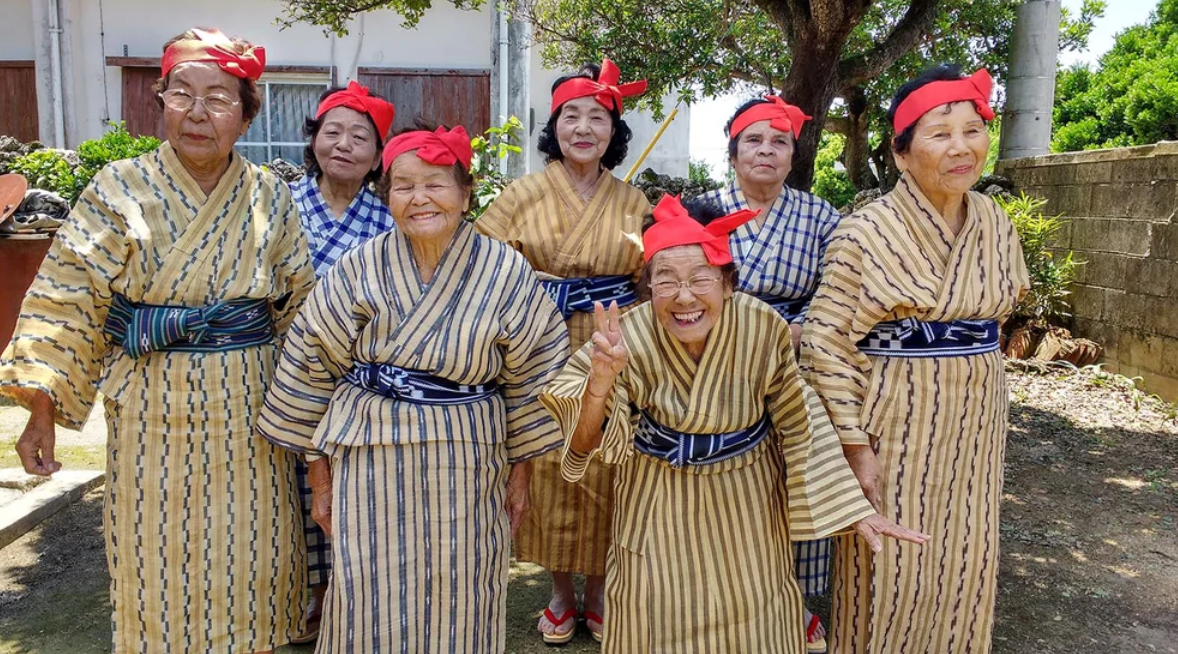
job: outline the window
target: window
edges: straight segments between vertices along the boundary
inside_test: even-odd
[[[320,95],[329,85],[326,80],[310,78],[298,79],[263,79],[258,82],[263,99],[262,107],[246,133],[237,144],[238,151],[248,160],[257,164],[265,164],[276,158],[281,158],[298,166],[302,165],[306,140],[301,131],[306,117],[313,116]]]

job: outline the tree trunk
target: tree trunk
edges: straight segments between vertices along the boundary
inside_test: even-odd
[[[862,87],[853,87],[843,95],[848,107],[848,116],[843,155],[843,162],[848,176],[857,191],[878,187],[880,182],[872,172],[869,163],[870,150],[869,145],[868,104]]]
[[[828,113],[837,93],[837,70],[840,57],[846,37],[833,41],[814,38],[801,38],[792,48],[794,53],[791,68],[783,86],[781,96],[788,102],[798,106],[809,115],[813,116],[802,131],[797,144],[792,170],[785,183],[792,188],[805,191],[810,190],[813,180],[815,159]]]

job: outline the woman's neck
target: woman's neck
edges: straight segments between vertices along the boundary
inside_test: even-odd
[[[763,184],[741,181],[739,185],[749,209],[762,211],[757,218],[758,224],[763,224],[770,210],[779,198],[784,186],[784,182],[769,184]]]
[[[584,199],[592,196],[601,177],[602,170],[599,161],[592,162],[587,164],[580,164],[565,158],[560,162],[570,177],[574,187]]]
[[[965,195],[959,194],[928,196],[929,202],[938,212],[950,230],[955,236],[959,234],[964,226],[968,211]]]
[[[356,196],[360,191],[363,184],[363,179],[351,181],[336,180],[325,175],[321,174],[317,180],[320,191],[327,203],[335,219],[341,219]]]
[[[411,248],[421,281],[425,284],[429,284],[432,280],[441,259],[455,234],[456,230],[439,238],[429,239],[410,239]]]
[[[232,154],[215,163],[204,164],[187,160],[177,153],[180,160],[186,171],[206,196],[211,195],[228,169],[232,158]]]

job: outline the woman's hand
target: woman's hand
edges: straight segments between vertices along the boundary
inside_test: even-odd
[[[874,553],[880,552],[883,547],[881,536],[885,536],[922,545],[929,540],[932,536],[908,529],[877,513],[857,522],[853,526],[859,534],[868,544]]]
[[[791,335],[791,342],[795,356],[799,355],[802,332],[802,325],[794,323],[789,324]]]
[[[332,500],[333,488],[331,475],[330,460],[324,457],[308,463],[308,483],[312,492],[311,516],[329,538],[332,537]]]
[[[531,472],[531,466],[530,461],[522,461],[511,466],[506,487],[506,509],[508,516],[513,539],[523,519],[530,507],[530,500],[529,487]]]
[[[55,458],[54,452],[55,442],[55,410],[51,396],[41,391],[36,391],[30,406],[31,414],[24,430],[14,446],[25,472],[41,476],[48,476],[60,470],[62,466]]]
[[[844,455],[857,479],[866,498],[877,511],[882,513],[881,472],[880,465],[871,445],[843,445]]]
[[[594,302],[594,314],[596,329],[592,337],[591,367],[587,389],[589,393],[597,397],[605,397],[609,392],[617,376],[628,365],[628,350],[625,345],[619,321],[620,313],[616,301],[610,303],[608,312],[600,302]]]

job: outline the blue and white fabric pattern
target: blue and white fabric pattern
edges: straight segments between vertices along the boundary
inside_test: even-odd
[[[767,436],[770,430],[769,414],[764,414],[759,421],[743,429],[728,433],[714,434],[692,434],[675,431],[658,423],[645,411],[640,411],[640,418],[635,437],[635,448],[644,454],[667,461],[672,467],[695,466],[714,464],[730,459],[751,450]]]
[[[275,334],[269,299],[242,298],[201,307],[165,306],[132,303],[125,295],[114,293],[103,332],[116,344],[123,347],[128,356],[137,359],[149,353],[162,350],[188,352],[228,351],[260,345],[272,341]]]
[[[402,368],[388,364],[370,363],[358,363],[345,375],[345,379],[354,385],[389,398],[417,404],[442,405],[460,405],[486,400],[498,393],[498,386],[494,381],[483,384],[473,385],[461,384],[421,371]]]
[[[542,280],[541,284],[550,297],[557,305],[566,321],[576,312],[592,313],[594,309],[594,302],[599,301],[606,307],[615,300],[620,308],[639,302],[631,276],[627,275],[617,275],[555,280]]]
[[[301,222],[308,241],[312,261],[317,277],[322,277],[344,253],[372,238],[395,228],[395,223],[388,209],[366,185],[362,187],[341,218],[335,218],[314,177],[305,176],[291,184],[292,197],[298,208]]]
[[[878,323],[857,346],[863,354],[871,355],[914,358],[971,356],[993,352],[999,349],[999,328],[997,320],[959,320],[948,322],[924,322],[912,318]]]

